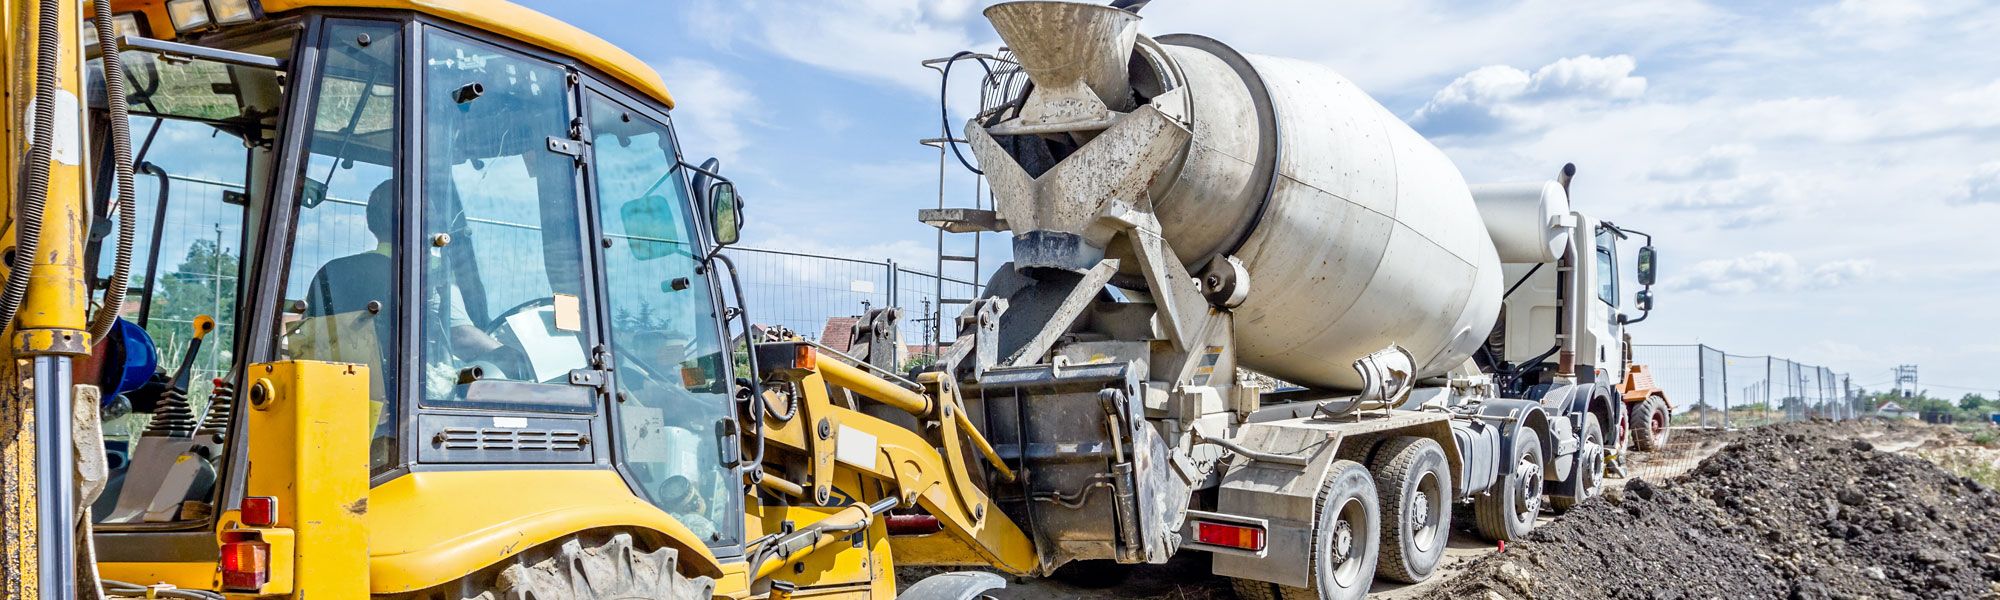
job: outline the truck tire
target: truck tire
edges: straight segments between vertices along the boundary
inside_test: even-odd
[[[1378,576],[1405,583],[1417,583],[1430,576],[1442,559],[1449,537],[1451,523],[1453,491],[1448,462],[1441,446],[1430,438],[1408,436],[1391,439],[1377,452],[1371,468],[1375,475],[1382,515],[1382,539],[1377,571]]]
[[[628,532],[581,532],[535,547],[451,583],[410,594],[375,597],[381,600],[710,600],[715,583],[708,577],[687,577],[678,572],[678,549],[667,547],[641,551]]]
[[[1563,492],[1549,495],[1550,507],[1557,513],[1565,512],[1587,500],[1601,495],[1608,462],[1603,430],[1597,419],[1592,416],[1584,419],[1584,427],[1579,437],[1578,455],[1572,463],[1574,471],[1570,476]]]
[[[1314,540],[1308,561],[1308,587],[1301,588],[1245,579],[1232,580],[1237,595],[1244,600],[1361,600],[1365,598],[1375,576],[1381,525],[1379,500],[1373,478],[1363,466],[1353,461],[1339,460],[1329,466],[1329,473],[1315,506]]]
[[[1509,460],[1513,471],[1504,474],[1498,482],[1474,503],[1475,522],[1478,533],[1484,538],[1495,541],[1516,541],[1525,537],[1533,528],[1540,509],[1544,468],[1543,451],[1539,438],[1533,430],[1521,427],[1515,434]]]
[[[1644,401],[1632,404],[1629,410],[1631,439],[1633,448],[1642,451],[1657,451],[1666,447],[1669,432],[1668,425],[1669,415],[1664,399],[1657,395],[1652,395]]]

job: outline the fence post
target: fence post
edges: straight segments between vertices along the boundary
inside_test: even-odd
[[[1721,377],[1722,405],[1723,409],[1721,420],[1723,430],[1727,430],[1731,427],[1729,423],[1730,411],[1730,390],[1728,378],[1728,354],[1723,351],[1718,351],[1721,358]]]
[[[1708,426],[1709,414],[1712,410],[1708,403],[1706,381],[1707,377],[1706,364],[1706,344],[1697,344],[1697,363],[1698,405],[1702,412],[1700,424],[1704,429]]]
[[[885,284],[887,288],[885,292],[885,307],[900,309],[898,287],[898,267],[893,259],[885,259]]]
[[[1764,383],[1763,407],[1762,412],[1768,420],[1769,404],[1773,400],[1772,395],[1772,380],[1773,358],[1767,354],[1766,359],[1766,376]]]

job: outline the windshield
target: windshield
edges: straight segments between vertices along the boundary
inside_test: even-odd
[[[106,491],[92,507],[99,523],[117,525],[162,524],[200,520],[214,515],[215,490],[230,422],[231,396],[214,383],[234,368],[245,240],[262,206],[284,92],[279,71],[130,49],[119,55],[126,67],[135,177],[133,227],[135,242],[122,320],[78,367],[78,381],[96,383],[104,392],[105,443],[111,475]],[[98,302],[115,263],[113,223],[100,215],[91,227],[91,275]],[[99,59],[89,69],[95,135],[102,135],[107,118]],[[280,59],[290,53],[290,40],[275,40],[250,49]],[[111,185],[99,183],[96,215],[108,214]],[[108,151],[93,164],[110,165]]]

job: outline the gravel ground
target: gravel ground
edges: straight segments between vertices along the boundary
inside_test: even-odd
[[[1898,443],[1897,425],[1809,422],[1772,426],[1746,432],[1686,475],[1655,484],[1643,479],[1629,482],[1620,498],[1593,502],[1536,531],[1528,541],[1474,563],[1465,573],[1431,591],[1428,598],[1611,598],[1658,599],[1732,597],[1761,598],[2000,598],[2000,494],[1968,478],[1955,476],[1922,459],[1876,450],[1877,443]]]

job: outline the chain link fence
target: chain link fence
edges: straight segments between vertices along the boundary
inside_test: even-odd
[[[1815,418],[1846,419],[1858,417],[1869,409],[1863,405],[1849,377],[1828,368],[1768,355],[1738,355],[1705,345],[1634,345],[1634,362],[1648,367],[1657,385],[1663,389],[1674,406],[1673,425],[1728,429]]]
[[[842,319],[863,316],[869,309],[901,308],[900,330],[912,362],[936,357],[942,339],[947,343],[956,336],[952,319],[964,306],[957,301],[979,297],[979,283],[919,271],[888,259],[878,261],[826,256],[750,247],[731,247],[724,251],[738,266],[746,298],[741,299],[754,323],[783,326],[810,340],[825,341],[828,335],[841,336],[853,322]]]

